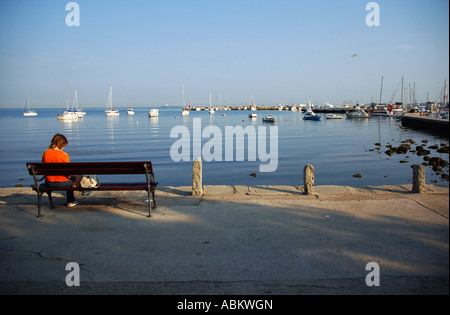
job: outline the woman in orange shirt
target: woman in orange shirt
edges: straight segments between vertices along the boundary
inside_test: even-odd
[[[70,163],[70,159],[68,154],[62,151],[67,146],[68,142],[66,137],[61,134],[55,134],[52,139],[48,150],[45,151],[42,158],[42,163]],[[49,187],[72,187],[78,179],[74,176],[70,177],[62,176],[46,176],[46,185]],[[67,191],[67,207],[73,207],[78,204],[75,200],[74,191]]]

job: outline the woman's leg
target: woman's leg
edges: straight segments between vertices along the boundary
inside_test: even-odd
[[[46,185],[49,187],[72,187],[73,183],[72,179],[70,179],[70,180],[62,182],[46,182]],[[74,192],[72,191],[68,191],[66,192],[67,200],[67,204],[73,204],[75,201]]]

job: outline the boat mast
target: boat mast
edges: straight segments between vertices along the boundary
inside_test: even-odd
[[[402,85],[401,100],[401,106],[403,106],[403,88],[404,90],[403,82],[404,78],[402,76]]]
[[[111,110],[112,110],[112,87],[111,85],[108,99],[108,109]]]
[[[78,111],[78,106],[77,102],[78,104],[77,97],[77,89],[75,92],[74,99],[74,103],[72,107],[72,110]]]
[[[183,109],[185,109],[185,98],[184,89],[184,85],[182,85],[183,97]]]
[[[68,93],[68,83],[66,79],[66,109],[69,110],[69,106]]]
[[[382,96],[383,82],[383,77],[382,75],[381,84],[380,93],[379,106],[381,103]]]
[[[446,105],[446,101],[447,85],[447,79],[445,79],[444,83],[443,102],[442,109],[443,111]]]

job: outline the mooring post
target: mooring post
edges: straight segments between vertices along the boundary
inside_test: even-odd
[[[303,176],[304,186],[304,190],[305,194],[313,194],[314,192],[315,177],[314,176],[314,166],[309,164],[304,167]]]
[[[421,194],[426,192],[425,170],[425,169],[423,165],[413,165],[413,176],[412,183],[413,181],[412,188],[412,192]]]
[[[201,157],[197,157],[197,158],[193,163],[193,172],[192,191],[192,195],[195,196],[200,196],[200,198],[203,194],[202,177],[202,161]]]

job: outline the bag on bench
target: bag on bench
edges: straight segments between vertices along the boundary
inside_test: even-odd
[[[97,176],[95,175],[84,175],[81,180],[80,183],[81,187],[84,188],[97,188],[100,186],[100,182]]]

